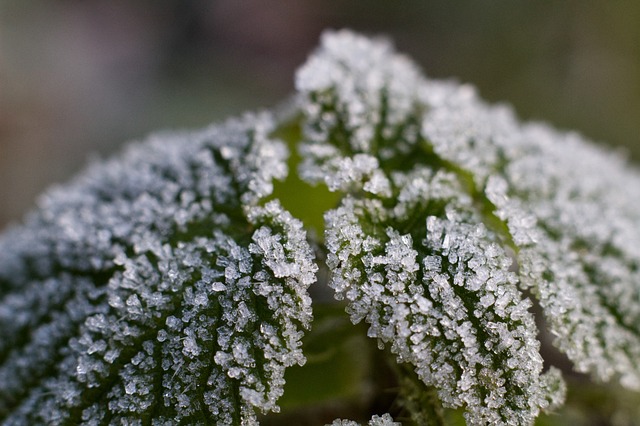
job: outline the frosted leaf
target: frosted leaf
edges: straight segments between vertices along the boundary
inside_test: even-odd
[[[382,416],[374,415],[371,419],[367,424],[369,426],[399,426],[402,424],[398,422],[394,422],[392,417],[388,414],[383,414]],[[346,420],[336,419],[330,424],[325,426],[360,426],[360,424],[354,421],[350,420]]]
[[[364,320],[370,325],[368,335],[390,346],[398,361],[411,363],[422,382],[435,388],[444,406],[465,408],[469,424],[532,424],[539,412],[563,401],[564,385],[556,369],[544,374],[534,318],[528,310],[531,304],[521,292],[510,252],[515,244],[505,225],[495,213],[495,207],[479,187],[477,175],[440,154],[425,133],[424,119],[434,113],[431,103],[442,94],[444,100],[452,90],[448,84],[431,93],[432,83],[422,78],[408,59],[395,54],[388,43],[372,41],[348,32],[326,33],[322,46],[298,74],[297,83],[303,116],[302,177],[313,183],[323,180],[330,189],[347,193],[339,208],[325,214],[327,260],[336,297],[347,301],[348,312],[355,323]],[[367,190],[373,178],[386,182],[384,192]],[[463,87],[459,96],[473,96],[473,92]]]
[[[636,284],[640,278],[640,175],[615,154],[606,153],[574,133],[561,133],[541,124],[520,124],[509,107],[485,105],[471,86],[425,79],[405,57],[395,54],[389,44],[343,31],[324,35],[322,46],[297,75],[303,134],[303,178],[349,194],[339,209],[326,215],[333,285],[338,298],[348,299],[352,318],[378,324],[369,334],[391,343],[398,353],[404,353],[398,340],[407,337],[407,326],[441,339],[437,351],[451,349],[439,336],[449,339],[457,335],[463,347],[475,347],[474,322],[490,311],[503,320],[518,317],[522,327],[505,322],[486,323],[503,342],[481,346],[482,351],[528,343],[532,354],[536,352],[535,331],[526,308],[529,304],[518,289],[527,289],[539,300],[555,343],[574,363],[576,369],[603,381],[617,377],[624,386],[640,390],[640,288]],[[407,277],[405,287],[422,282],[440,298],[447,298],[463,288],[477,297],[465,312],[459,302],[449,301],[470,319],[443,316],[424,288],[414,304],[437,317],[430,322],[415,324],[414,316],[403,322],[408,308],[395,304],[401,276]],[[427,180],[413,176],[422,167],[434,175],[450,174],[459,186],[434,196]],[[436,376],[424,374],[430,384],[447,375],[460,374],[456,384],[463,391],[473,384],[473,378],[462,377],[458,360],[442,367]],[[416,232],[429,215],[428,226],[442,234],[438,242]],[[407,205],[413,191],[423,192],[431,212],[420,207],[420,202]],[[537,380],[541,388],[558,388],[556,372]],[[530,405],[542,408],[559,400],[553,391]],[[388,182],[389,190],[374,192],[367,189],[372,179]],[[376,158],[378,168],[356,166],[356,158]],[[484,257],[464,258],[471,246],[482,247]],[[414,260],[410,265],[397,262],[400,252]],[[487,408],[501,406],[503,399],[485,400]],[[500,381],[500,371],[486,371],[486,378]],[[517,422],[530,423],[536,408]],[[366,308],[377,302],[388,308]],[[492,266],[486,259],[504,259]],[[390,292],[391,301],[384,303],[385,291]],[[441,327],[456,325],[455,333]],[[508,266],[512,255],[518,263]],[[519,363],[515,357],[506,367]],[[411,343],[417,345],[422,341],[417,337]],[[398,325],[385,324],[393,319]]]
[[[482,216],[474,212],[471,200],[467,196],[454,199],[441,198],[443,194],[462,193],[462,188],[446,173],[431,174],[425,169],[418,169],[395,181],[405,186],[393,189],[403,195],[396,205],[383,204],[382,200],[371,197],[360,199],[346,197],[338,209],[326,213],[326,243],[329,251],[327,263],[332,272],[331,285],[336,292],[336,298],[348,300],[348,312],[355,323],[364,320],[369,324],[368,335],[388,345],[399,361],[412,364],[419,378],[426,384],[435,388],[444,406],[464,407],[469,424],[531,424],[541,409],[548,409],[551,401],[558,402],[563,399],[563,382],[555,370],[544,374],[533,316],[528,310],[531,304],[518,289],[518,276],[510,270],[513,261],[500,245],[498,236],[482,224]]]
[[[640,219],[640,206],[636,205],[640,195],[640,176],[615,156],[608,155],[587,144],[576,135],[562,135],[542,126],[527,126],[521,130],[522,143],[531,153],[521,159],[514,159],[501,175],[491,178],[502,183],[504,189],[488,191],[513,235],[525,236],[518,254],[522,279],[540,300],[556,344],[573,362],[578,371],[590,373],[598,380],[608,380],[617,376],[623,386],[640,391],[640,290],[638,286],[640,258],[640,232],[637,224]],[[522,173],[529,173],[532,168],[545,169],[544,174],[533,182],[520,182]]]
[[[640,288],[637,284],[640,278],[640,175],[617,154],[605,152],[575,133],[561,133],[541,124],[519,124],[508,107],[486,106],[469,88],[430,82],[429,112],[423,118],[423,132],[439,156],[472,174],[479,189],[495,207],[494,215],[507,225],[507,231],[516,246],[521,285],[530,289],[540,302],[556,346],[570,358],[578,371],[589,373],[599,380],[618,378],[623,386],[640,391]]]
[[[415,90],[422,80],[417,68],[406,58],[392,55],[392,44],[383,41],[375,42],[346,31],[323,34],[321,48],[296,74],[296,87],[299,92],[300,109],[304,116],[304,139],[301,148],[303,162],[300,167],[301,177],[311,182],[325,181],[331,190],[351,190],[356,185],[367,192],[389,196],[387,177],[378,170],[378,161],[387,161],[399,152],[405,154],[413,150],[417,142],[419,123],[416,119],[422,106]]]
[[[617,379],[626,387],[640,389],[640,261],[640,175],[616,155],[605,153],[575,134],[563,134],[540,124],[520,124],[509,107],[485,105],[470,86],[426,80],[409,59],[395,53],[390,43],[343,31],[324,34],[321,46],[296,75],[297,98],[288,118],[255,114],[195,133],[162,133],[128,149],[121,158],[95,165],[70,184],[48,192],[22,226],[7,230],[0,239],[0,422],[11,424],[256,424],[256,411],[277,411],[287,366],[304,363],[300,340],[312,317],[307,287],[315,280],[316,267],[301,224],[271,198],[274,180],[287,177],[285,145],[271,136],[294,127],[300,131],[300,177],[310,183],[321,183],[344,196],[336,209],[325,213],[327,261],[336,298],[346,301],[352,320],[369,323],[369,335],[385,345],[450,407],[463,407],[469,424],[532,424],[538,413],[563,403],[564,383],[556,368],[544,373],[528,293],[539,300],[556,345],[573,361],[576,369],[602,380]],[[389,416],[373,417],[370,424],[394,424]]]
[[[41,199],[40,208],[28,217],[24,226],[9,230],[0,240],[0,422],[18,425],[43,424],[142,424],[142,419],[153,418],[153,424],[256,424],[256,412],[278,411],[277,401],[283,390],[285,368],[306,361],[300,349],[301,330],[310,326],[311,310],[307,288],[315,279],[316,266],[302,226],[275,201],[265,203],[264,198],[271,193],[273,178],[285,178],[287,151],[281,142],[270,138],[274,123],[267,114],[243,118],[193,133],[155,135],[142,144],[131,146],[121,157],[92,167],[68,185],[51,191]]]

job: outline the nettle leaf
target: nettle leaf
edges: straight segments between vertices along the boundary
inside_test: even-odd
[[[371,418],[367,424],[369,426],[399,426],[401,423],[394,422],[392,417],[388,413],[381,416],[375,415]],[[332,422],[329,426],[360,426],[360,424],[354,421],[350,420],[343,420],[337,419]]]
[[[423,122],[424,134],[440,157],[470,172],[475,182],[495,207],[495,216],[505,223],[516,247],[521,286],[529,289],[539,299],[551,334],[555,336],[555,343],[573,362],[577,371],[588,373],[601,381],[617,377],[625,387],[640,391],[640,285],[640,226],[640,175],[617,154],[604,152],[573,133],[560,133],[540,124],[519,125],[511,111],[503,107],[490,107],[482,103],[469,88],[443,87],[438,89],[431,83],[431,107]]]
[[[401,362],[410,362],[424,383],[435,387],[445,407],[466,407],[466,420],[473,424],[495,423],[530,424],[540,411],[556,406],[563,401],[564,386],[557,369],[544,373],[537,334],[526,290],[538,299],[557,347],[573,361],[576,369],[603,381],[617,376],[625,387],[640,389],[640,288],[636,284],[640,276],[640,176],[615,155],[605,154],[575,134],[563,134],[539,124],[520,125],[509,108],[486,106],[469,86],[426,80],[405,57],[395,54],[390,44],[343,31],[325,34],[321,47],[297,75],[303,134],[301,176],[311,183],[325,182],[329,189],[346,194],[339,207],[325,215],[328,262],[337,299],[346,299],[353,322],[368,321],[370,336],[388,344]]]
[[[563,385],[556,369],[541,375],[543,364],[533,316],[528,310],[531,305],[517,288],[517,275],[510,270],[512,259],[500,245],[498,236],[483,225],[481,218],[473,211],[470,198],[459,197],[463,190],[455,187],[455,178],[445,174],[429,179],[427,171],[394,180],[394,184],[407,183],[400,190],[399,203],[387,208],[381,199],[347,197],[339,208],[327,214],[326,244],[330,254],[326,262],[333,273],[331,284],[338,298],[349,301],[348,310],[354,323],[365,319],[370,325],[368,336],[389,344],[399,361],[412,363],[419,378],[426,384],[435,387],[443,405],[467,408],[467,421],[472,424],[529,423],[545,408],[562,400]],[[440,198],[456,190],[458,199]],[[415,215],[425,218],[426,222],[413,223]],[[405,232],[408,223],[412,232]]]
[[[556,346],[572,360],[576,369],[600,380],[619,380],[624,387],[640,390],[640,189],[640,175],[616,155],[603,152],[575,134],[560,133],[540,124],[520,124],[508,107],[485,105],[470,86],[427,80],[410,60],[395,53],[391,44],[343,31],[324,34],[321,47],[296,74],[297,97],[286,113],[250,115],[194,133],[164,133],[129,148],[120,158],[94,165],[70,184],[48,192],[23,224],[0,236],[0,423],[8,425],[55,424],[257,424],[257,413],[277,412],[286,367],[305,363],[300,341],[312,318],[309,289],[318,268],[301,222],[290,215],[276,198],[303,203],[316,192],[288,194],[287,190],[306,186],[294,175],[274,192],[273,182],[288,177],[287,161],[299,161],[299,178],[311,184],[321,183],[336,194],[337,206],[324,214],[325,235],[315,248],[326,261],[335,298],[345,301],[352,321],[369,323],[368,334],[397,357],[399,407],[416,423],[442,423],[442,407],[462,408],[468,424],[532,424],[540,412],[556,408],[564,399],[565,385],[557,368],[544,368],[530,298],[536,297]],[[395,425],[390,415],[372,417],[369,425]],[[277,134],[300,151],[291,157]],[[354,425],[352,421],[336,420],[333,425]]]
[[[8,425],[47,424],[257,424],[255,411],[278,411],[277,400],[283,391],[285,367],[304,363],[300,340],[312,317],[308,290],[317,269],[302,226],[275,201],[263,202],[272,190],[272,180],[285,178],[287,150],[282,143],[269,137],[275,123],[269,115],[250,116],[196,133],[161,134],[142,144],[131,147],[121,158],[95,165],[69,185],[49,192],[24,226],[8,231],[0,241],[0,421]]]

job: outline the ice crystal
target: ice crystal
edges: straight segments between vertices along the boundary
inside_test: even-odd
[[[603,381],[618,376],[623,386],[640,390],[640,291],[638,266],[640,262],[640,177],[619,155],[608,153],[588,143],[575,133],[561,133],[541,124],[519,124],[509,109],[502,107],[491,107],[482,103],[471,89],[430,83],[425,90],[430,112],[425,115],[422,126],[424,134],[440,157],[472,173],[478,188],[495,207],[495,216],[504,223],[516,247],[521,286],[530,288],[540,302],[556,344],[573,362],[578,371],[589,373]]]
[[[326,236],[329,253],[327,263],[333,274],[330,285],[336,290],[336,296],[349,302],[348,312],[355,323],[365,319],[370,324],[369,336],[389,344],[400,362],[411,362],[423,383],[435,387],[442,402],[451,407],[467,407],[467,421],[473,424],[531,423],[541,409],[548,408],[552,400],[563,398],[554,391],[562,389],[561,379],[555,369],[542,375],[543,361],[540,355],[533,315],[527,310],[531,304],[518,290],[516,273],[510,271],[512,259],[498,243],[498,237],[483,225],[480,217],[474,214],[470,200],[440,198],[456,190],[454,178],[446,173],[430,176],[425,169],[393,180],[402,195],[396,205],[386,207],[380,199],[347,197],[339,208],[326,214],[328,226]],[[415,216],[424,217],[424,223],[410,221]]]
[[[399,384],[422,389],[431,401],[436,393],[443,406],[463,408],[468,424],[532,424],[540,412],[562,404],[565,388],[558,369],[544,369],[530,297],[537,298],[557,347],[572,360],[577,370],[640,390],[640,178],[618,155],[605,153],[575,134],[558,132],[542,124],[520,124],[508,107],[485,105],[468,85],[428,80],[409,59],[395,53],[392,44],[343,31],[324,34],[321,46],[296,75],[297,97],[285,115],[256,114],[193,133],[165,133],[130,148],[119,158],[92,167],[70,184],[48,192],[22,226],[8,230],[0,239],[0,422],[9,425],[52,424],[256,424],[257,413],[277,412],[287,366],[305,363],[300,341],[311,320],[311,300],[307,292],[317,269],[302,223],[290,215],[273,195],[273,182],[287,177],[287,148],[274,135],[285,135],[300,151],[299,177],[312,184],[323,184],[342,197],[335,208],[325,213],[325,239],[316,243],[330,270],[329,284],[337,299],[345,300],[352,321],[369,323],[368,334],[403,363]],[[396,425],[389,415],[374,416],[368,425]],[[437,405],[408,414],[415,419],[442,409]],[[350,420],[337,420],[332,425],[357,425]]]
[[[426,79],[386,41],[374,41],[346,31],[325,34],[321,47],[296,76],[303,121],[303,178],[312,183],[323,182],[332,190],[347,193],[339,208],[326,214],[328,259],[337,298],[347,300],[352,320],[370,323],[369,335],[389,345],[400,361],[412,363],[423,382],[436,388],[445,406],[465,406],[470,424],[497,423],[531,424],[538,412],[562,402],[563,385],[556,369],[543,374],[530,300],[521,292],[527,288],[539,300],[557,347],[567,354],[577,369],[604,380],[617,376],[625,387],[640,389],[640,290],[638,286],[640,258],[640,176],[615,155],[605,154],[575,134],[563,134],[540,124],[519,124],[509,108],[488,106],[478,99],[472,87]]]
[[[383,416],[374,415],[371,419],[367,424],[369,426],[400,426],[400,423],[394,422],[392,417],[388,414],[381,415]],[[360,426],[360,424],[354,421],[350,420],[343,420],[337,419],[332,422],[329,426]]]
[[[0,280],[3,295],[0,306],[0,417],[6,425],[135,423],[152,418],[155,424],[256,423],[255,409],[265,412],[279,410],[276,402],[283,389],[285,367],[305,362],[300,348],[301,328],[309,327],[311,312],[307,287],[314,281],[316,268],[300,222],[292,218],[276,201],[261,202],[272,191],[272,179],[286,176],[286,150],[281,142],[268,138],[274,123],[268,115],[250,116],[196,133],[160,135],[129,149],[121,158],[93,166],[70,185],[48,193],[23,227],[9,231],[0,241]]]

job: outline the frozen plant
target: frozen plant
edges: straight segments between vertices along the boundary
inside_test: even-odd
[[[249,115],[193,133],[164,133],[129,148],[117,159],[93,165],[68,185],[50,190],[22,225],[7,230],[0,239],[0,422],[4,425],[128,424],[153,425],[191,424],[256,425],[260,415],[278,411],[287,367],[305,364],[303,334],[313,325],[309,285],[329,287],[354,324],[365,321],[370,336],[394,360],[404,421],[417,424],[442,424],[441,407],[462,409],[467,424],[530,425],[542,411],[552,411],[564,402],[565,386],[560,369],[544,366],[532,305],[536,301],[556,347],[571,360],[576,371],[590,374],[595,381],[615,381],[632,390],[640,390],[640,175],[619,156],[603,151],[574,133],[561,133],[541,124],[520,124],[508,107],[483,104],[470,86],[426,79],[409,59],[395,53],[390,43],[343,31],[324,34],[321,45],[296,75],[296,95],[285,110]],[[324,236],[309,232],[284,206],[306,203],[307,192],[286,193],[292,176],[336,193],[337,204],[324,213]],[[369,425],[395,425],[389,414],[371,417]],[[358,424],[349,420],[334,420],[333,425]],[[319,267],[329,271],[316,283]]]
[[[381,416],[374,415],[371,419],[367,424],[369,426],[399,426],[401,423],[394,422],[391,416],[387,413]],[[340,420],[338,419],[326,426],[360,426],[357,422],[349,420]]]

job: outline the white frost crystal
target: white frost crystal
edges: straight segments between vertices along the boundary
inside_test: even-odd
[[[400,397],[410,381],[447,407],[461,407],[469,424],[531,425],[540,412],[562,404],[565,390],[559,370],[544,369],[530,297],[537,298],[557,347],[573,361],[576,369],[600,380],[615,379],[628,388],[640,390],[640,175],[617,156],[600,151],[576,134],[563,134],[540,124],[520,124],[509,108],[484,105],[470,86],[427,80],[410,60],[395,53],[390,43],[342,31],[323,35],[321,47],[296,74],[297,99],[287,116],[252,115],[195,133],[161,134],[128,149],[120,158],[93,166],[69,185],[48,192],[22,226],[9,229],[0,238],[0,422],[4,425],[61,424],[218,424],[249,425],[257,423],[257,413],[277,412],[287,366],[305,363],[300,341],[312,318],[308,289],[318,270],[301,222],[291,216],[273,196],[273,181],[286,178],[288,150],[273,135],[286,134],[300,149],[299,177],[313,184],[321,183],[343,196],[336,208],[325,213],[325,241],[317,242],[331,272],[329,283],[355,322],[367,321],[369,335],[403,362]],[[370,426],[396,425],[388,414],[371,418]],[[357,424],[349,420],[335,420],[333,426]],[[411,413],[420,417],[441,408]]]
[[[325,214],[329,266],[333,273],[330,283],[339,299],[346,299],[353,321],[366,320],[370,325],[369,335],[389,344],[399,360],[411,363],[422,380],[435,388],[445,406],[465,406],[467,421],[473,424],[531,424],[541,408],[545,410],[563,401],[563,383],[555,369],[543,374],[536,327],[529,309],[531,303],[521,291],[528,289],[539,301],[556,344],[573,361],[576,369],[602,380],[618,377],[624,386],[640,390],[640,176],[615,155],[604,153],[575,134],[562,134],[540,124],[519,124],[509,108],[486,106],[469,86],[428,80],[404,57],[395,53],[389,44],[344,31],[325,34],[322,46],[298,73],[299,106],[303,114],[302,177],[312,183],[325,181],[330,190],[348,193],[338,208]],[[384,183],[384,190],[370,191],[374,179]],[[379,165],[363,161],[359,158],[374,158]]]
[[[369,426],[400,426],[401,424],[397,422],[394,422],[392,417],[388,414],[381,415],[383,416],[374,415],[371,419],[367,424]],[[330,425],[325,426],[360,426],[360,424],[354,421],[350,420],[344,420],[338,419],[333,421]]]
[[[10,425],[55,424],[138,424],[143,419],[152,419],[157,424],[255,424],[255,411],[278,411],[277,400],[282,395],[284,367],[306,362],[300,348],[301,329],[310,325],[311,311],[307,287],[315,280],[316,267],[301,224],[274,201],[264,204],[261,200],[272,192],[272,179],[286,176],[286,150],[281,142],[269,138],[274,122],[268,115],[250,116],[193,134],[164,134],[129,149],[121,158],[94,166],[68,186],[48,193],[23,227],[10,230],[0,241],[0,421]]]
[[[435,387],[442,402],[449,407],[467,407],[467,421],[472,424],[531,423],[541,409],[549,408],[551,400],[563,399],[554,389],[562,390],[561,380],[555,369],[541,376],[543,361],[540,355],[533,316],[528,310],[531,304],[517,289],[517,275],[510,271],[512,260],[497,242],[497,236],[487,229],[473,212],[470,202],[438,198],[454,189],[442,186],[453,184],[450,179],[429,179],[424,171],[401,181],[412,181],[422,176],[425,191],[414,191],[411,199],[405,194],[404,200],[389,210],[379,199],[347,197],[339,208],[326,214],[327,228],[328,266],[333,272],[331,285],[339,299],[347,299],[349,312],[354,323],[364,319],[370,324],[369,336],[390,344],[399,361],[413,364],[418,375],[425,384]],[[407,214],[425,216],[423,223],[412,223],[411,233],[402,233],[407,221]]]
[[[571,359],[578,371],[592,374],[598,380],[608,380],[617,376],[625,387],[640,390],[640,209],[640,176],[619,157],[587,143],[577,134],[557,132],[541,124],[520,125],[509,109],[484,105],[469,88],[445,87],[431,82],[424,88],[431,111],[423,118],[423,136],[432,143],[434,151],[444,159],[473,174],[477,186],[495,207],[495,216],[505,223],[516,247],[521,286],[528,287],[539,300],[556,345]]]

